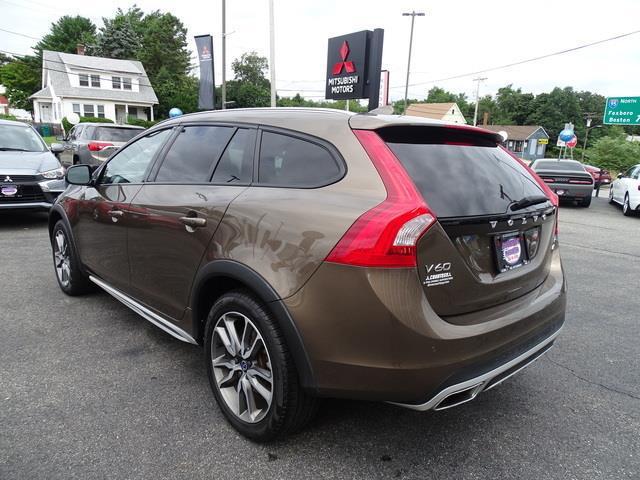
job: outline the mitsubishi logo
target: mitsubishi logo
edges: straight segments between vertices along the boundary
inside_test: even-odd
[[[348,61],[347,58],[350,52],[348,42],[345,40],[340,47],[339,52],[342,61],[338,62],[333,66],[332,73],[334,76],[342,73],[343,69],[348,73],[354,73],[356,70],[354,63],[352,61]]]
[[[4,182],[13,182],[13,181],[9,175],[7,175],[6,177],[5,175]]]

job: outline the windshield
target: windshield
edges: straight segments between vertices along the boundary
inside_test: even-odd
[[[40,152],[47,151],[46,146],[39,135],[28,125],[6,125],[0,125],[0,151],[19,151]]]
[[[534,163],[533,168],[535,170],[543,170],[572,171],[576,171],[583,172],[584,170],[581,164],[574,162],[570,162],[558,160],[543,161],[539,161],[539,160]]]
[[[126,142],[133,138],[140,133],[142,129],[125,128],[111,127],[96,127],[94,135],[94,140],[105,141],[122,142]]]

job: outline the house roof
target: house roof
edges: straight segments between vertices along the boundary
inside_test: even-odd
[[[35,98],[52,99],[51,91],[49,86],[47,86],[29,97],[31,98]]]
[[[68,98],[107,100],[137,103],[157,104],[158,100],[141,63],[135,60],[124,60],[69,54],[43,50],[43,68],[49,75],[49,82],[58,96]],[[66,68],[83,68],[95,71],[103,71],[107,73],[126,73],[134,75],[141,75],[140,80],[139,92],[71,86]],[[46,87],[29,98],[42,98],[49,87]],[[47,91],[50,99],[51,92]]]
[[[410,104],[407,108],[406,114],[409,115],[419,116],[429,118],[441,119],[448,114],[449,114],[452,108],[457,107],[456,103],[451,102],[449,103],[422,103]]]
[[[482,128],[496,132],[506,131],[508,140],[516,140],[520,141],[529,139],[534,133],[541,129],[546,137],[549,138],[549,136],[543,127],[534,125],[522,125],[524,126],[516,125],[481,125]]]

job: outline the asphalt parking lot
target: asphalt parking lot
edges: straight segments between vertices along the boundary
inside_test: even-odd
[[[570,290],[566,327],[554,347],[544,358],[503,385],[458,408],[442,412],[418,413],[383,404],[327,400],[315,422],[304,432],[277,443],[257,446],[241,437],[225,422],[210,393],[201,350],[173,339],[102,292],[81,298],[66,297],[57,287],[51,262],[44,214],[0,214],[0,326],[0,479],[140,478],[406,478],[479,479],[483,478],[554,479],[640,479],[640,217],[624,218],[619,207],[608,205],[605,192],[588,209],[566,206],[560,212],[560,242]]]

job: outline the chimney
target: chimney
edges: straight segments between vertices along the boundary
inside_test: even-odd
[[[86,46],[84,44],[78,43],[77,46],[77,54],[80,55],[85,55],[86,50]]]

